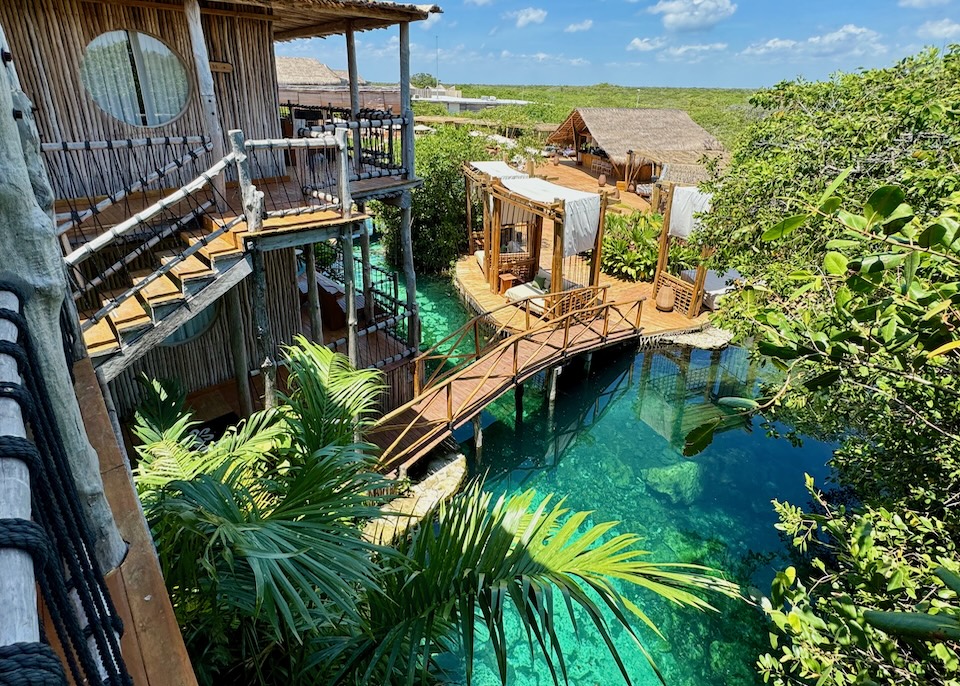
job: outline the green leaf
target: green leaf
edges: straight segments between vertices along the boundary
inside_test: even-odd
[[[844,255],[838,252],[831,251],[827,253],[824,259],[824,268],[827,273],[831,275],[842,275],[847,272],[848,260]]]
[[[864,614],[864,619],[872,626],[891,634],[919,638],[929,640],[960,640],[960,625],[956,619],[948,617],[906,612],[886,612],[867,610]]]
[[[850,167],[841,172],[837,177],[825,190],[821,196],[817,204],[821,206],[828,201],[838,189],[843,182],[849,175],[852,171],[852,167]]]
[[[834,239],[827,242],[826,247],[829,250],[839,250],[857,248],[861,246],[863,242],[859,241],[846,239]]]
[[[872,193],[864,206],[864,214],[866,219],[869,224],[873,224],[892,215],[905,199],[905,194],[903,190],[897,186],[887,185],[879,188]]]
[[[913,284],[917,269],[920,263],[921,255],[918,251],[913,251],[908,256],[905,262],[904,269],[904,281],[905,291],[908,292]]]
[[[908,253],[885,253],[866,256],[858,260],[851,260],[848,265],[851,270],[859,272],[861,274],[875,274],[898,267],[905,261]]]
[[[729,396],[720,398],[716,401],[718,405],[740,409],[752,410],[756,410],[760,408],[760,404],[755,400],[750,398]]]
[[[811,379],[804,382],[804,386],[811,391],[816,391],[831,385],[838,381],[841,375],[840,370],[830,370]]]
[[[721,423],[721,419],[717,418],[700,425],[689,432],[686,437],[683,452],[684,456],[691,457],[701,452],[712,442],[715,431]]]
[[[946,353],[960,348],[960,340],[955,340],[940,346],[927,354],[927,357],[931,359],[938,356],[946,354]]]
[[[804,214],[788,217],[763,233],[761,240],[768,242],[778,240],[784,238],[793,232],[807,221],[809,215]]]
[[[945,585],[959,595],[960,595],[960,576],[943,567],[941,567],[934,571],[934,574],[943,581]]]

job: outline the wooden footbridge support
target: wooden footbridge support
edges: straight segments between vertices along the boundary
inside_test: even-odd
[[[367,433],[367,439],[381,448],[381,471],[401,476],[456,430],[475,417],[488,405],[512,388],[517,388],[517,412],[522,412],[522,383],[543,370],[555,370],[571,357],[644,337],[643,298],[626,302],[608,302],[606,287],[591,287],[567,291],[548,298],[530,298],[489,311],[475,318],[414,360],[415,398],[384,417]]]

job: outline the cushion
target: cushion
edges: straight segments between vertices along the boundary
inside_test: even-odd
[[[550,289],[551,285],[551,276],[549,272],[541,268],[538,272],[534,280],[536,281],[542,277],[543,283],[543,288],[545,291]]]
[[[479,265],[483,268],[484,267],[485,253],[482,249],[475,252],[475,256]]]
[[[545,292],[546,288],[547,275],[541,272],[536,275],[533,281],[533,283],[540,291]]]

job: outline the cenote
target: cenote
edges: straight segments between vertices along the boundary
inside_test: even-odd
[[[652,561],[691,562],[719,569],[749,592],[767,594],[775,570],[788,564],[788,547],[775,528],[774,498],[805,505],[804,473],[822,483],[828,476],[832,445],[805,436],[798,444],[770,434],[757,422],[728,416],[706,450],[691,459],[682,455],[683,437],[706,417],[723,416],[716,398],[748,392],[766,371],[761,362],[752,364],[745,350],[733,347],[715,352],[668,347],[639,352],[625,347],[596,354],[589,374],[576,359],[563,370],[552,412],[537,381],[527,382],[522,416],[518,423],[512,392],[483,412],[483,454],[477,459],[469,426],[457,434],[475,477],[485,478],[488,490],[501,495],[532,489],[565,497],[569,509],[592,511],[591,522],[620,521],[619,531],[639,533]],[[667,639],[635,623],[642,641],[670,686],[759,684],[754,668],[755,657],[769,645],[763,612],[743,602],[713,598],[718,612],[703,613],[674,607],[652,594],[626,590],[627,595],[645,609]],[[580,637],[556,608],[571,685],[613,686],[625,683],[613,659],[585,616],[579,617]],[[447,279],[426,277],[418,283],[425,346],[431,344],[470,318]],[[545,686],[554,683],[547,669],[531,658],[527,637],[518,620],[508,621],[509,683],[519,686]],[[614,629],[615,640],[633,684],[659,684],[659,680],[628,634]],[[494,656],[486,644],[478,646],[473,682],[481,686],[499,684]],[[774,425],[778,435],[791,427]]]

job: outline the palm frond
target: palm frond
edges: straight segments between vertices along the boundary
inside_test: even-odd
[[[298,336],[294,345],[284,349],[290,375],[288,380],[289,394],[283,398],[290,408],[290,421],[296,436],[303,444],[307,453],[312,453],[330,444],[342,445],[353,442],[355,432],[369,422],[383,388],[381,372],[373,369],[355,370],[346,357]]]
[[[198,601],[209,612],[237,613],[264,622],[276,636],[282,629],[299,638],[306,631],[341,620],[360,624],[361,594],[378,592],[376,557],[389,559],[390,551],[363,540],[359,520],[379,516],[382,499],[371,497],[370,492],[388,485],[381,476],[365,471],[371,460],[354,447],[333,447],[319,452],[305,464],[280,468],[255,484],[245,483],[242,470],[227,462],[213,474],[200,474],[191,480],[171,482],[156,498],[147,502],[147,515],[160,551],[165,578],[172,588],[197,589]]]
[[[617,589],[614,580],[645,589],[677,604],[701,610],[713,609],[697,592],[708,591],[738,597],[737,587],[700,566],[647,562],[634,534],[613,534],[616,522],[588,525],[589,512],[571,513],[550,495],[539,501],[533,491],[495,501],[476,483],[449,503],[438,508],[434,526],[423,525],[398,546],[403,561],[390,561],[383,582],[384,594],[370,597],[371,634],[341,647],[340,663],[363,671],[355,674],[361,681],[388,674],[403,683],[426,682],[426,670],[450,627],[458,633],[465,651],[468,684],[471,680],[477,617],[486,625],[503,683],[507,679],[507,650],[504,626],[504,609],[510,603],[516,608],[532,650],[543,658],[556,684],[567,680],[567,669],[554,618],[554,595],[561,596],[571,621],[576,624],[575,607],[584,611],[616,661],[627,684],[630,679],[612,638],[604,607],[629,634],[660,676],[632,626],[631,615],[657,630],[651,618]],[[338,678],[347,679],[350,670],[343,668]]]

